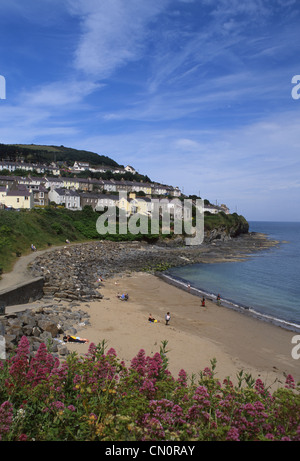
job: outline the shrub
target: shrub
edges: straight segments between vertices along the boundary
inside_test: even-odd
[[[81,358],[72,352],[62,364],[48,352],[45,344],[41,344],[34,357],[30,354],[28,338],[22,337],[14,356],[0,365],[0,440],[73,441],[154,441],[174,441],[201,440],[212,441],[233,440],[300,440],[299,401],[299,387],[289,375],[285,387],[279,389],[272,395],[260,380],[254,380],[240,373],[238,386],[234,386],[228,378],[222,384],[215,376],[216,361],[211,360],[211,367],[200,372],[197,383],[195,376],[190,380],[183,369],[176,379],[169,373],[166,346],[167,342],[163,342],[160,352],[148,357],[141,349],[128,367],[118,359],[113,348],[105,352],[105,341],[97,346],[91,343],[87,354]]]

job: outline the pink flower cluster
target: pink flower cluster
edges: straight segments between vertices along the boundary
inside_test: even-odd
[[[133,358],[129,367],[118,360],[115,350],[111,348],[106,354],[103,349],[91,344],[85,357],[71,356],[62,364],[48,352],[45,344],[41,344],[35,355],[31,357],[28,338],[22,337],[15,355],[0,366],[0,440],[183,440],[228,440],[233,441],[256,440],[300,440],[300,388],[289,374],[284,387],[271,394],[260,379],[255,381],[253,386],[235,387],[229,379],[221,383],[215,379],[213,370],[206,368],[201,374],[198,382],[190,381],[183,368],[179,373],[178,378],[174,379],[167,368],[166,354],[162,351],[149,358],[143,349]]]

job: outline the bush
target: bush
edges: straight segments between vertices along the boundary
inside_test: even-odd
[[[235,388],[228,378],[221,384],[215,377],[215,361],[211,360],[211,367],[200,373],[198,382],[193,378],[190,382],[183,369],[176,380],[169,372],[166,347],[167,343],[163,342],[159,353],[149,358],[142,349],[127,367],[118,359],[114,350],[105,351],[105,341],[96,346],[92,343],[86,356],[80,357],[73,353],[69,355],[66,362],[62,364],[48,352],[45,344],[41,344],[34,358],[30,356],[28,338],[22,337],[15,355],[0,365],[0,439],[13,441],[22,440],[51,441],[136,441],[241,440],[300,440],[299,402],[299,389],[289,375],[285,386],[271,395],[260,380],[250,379],[248,375],[239,374],[239,383]]]

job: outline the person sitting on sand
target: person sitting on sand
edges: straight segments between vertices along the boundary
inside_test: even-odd
[[[84,338],[77,337],[69,335],[67,335],[63,337],[64,342],[72,342],[85,343],[89,343],[89,340]]]
[[[148,319],[149,322],[153,323],[157,323],[159,321],[157,320],[153,317],[151,313],[150,312]]]
[[[117,297],[121,300],[123,301],[127,301],[129,298],[128,292],[127,294],[123,293],[124,294],[120,295],[118,293]]]

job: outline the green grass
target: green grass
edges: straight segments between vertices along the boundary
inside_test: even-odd
[[[24,211],[0,211],[0,267],[5,272],[11,270],[17,257],[16,253],[27,254],[31,251],[30,246],[33,243],[38,250],[45,249],[53,245],[59,245],[65,243],[66,239],[79,242],[87,240],[91,237],[100,237],[96,232],[95,224],[97,216],[95,215],[93,220],[83,211],[73,212],[63,209],[48,208],[35,209]],[[86,231],[92,226],[92,221],[94,221],[94,234],[89,236]],[[78,223],[83,227],[80,231]]]
[[[61,207],[54,207],[51,206],[43,208],[35,208],[31,210],[11,211],[0,210],[0,268],[4,272],[10,271],[17,258],[17,254],[25,255],[31,252],[30,245],[34,244],[38,250],[46,249],[54,245],[63,245],[67,239],[73,242],[83,242],[85,241],[107,239],[116,241],[133,240],[145,240],[154,242],[158,239],[159,235],[151,235],[150,225],[148,235],[139,234],[135,235],[130,233],[118,235],[113,235],[109,234],[103,235],[98,234],[96,227],[96,222],[100,214],[93,211],[91,207],[86,207],[81,211],[71,211]],[[205,230],[210,230],[224,225],[227,229],[236,228],[240,225],[247,225],[247,221],[242,217],[235,214],[231,215],[222,214],[205,216]],[[168,235],[160,235],[160,238],[165,238],[172,237],[172,234]]]
[[[238,228],[240,225],[248,229],[248,224],[245,218],[235,213],[231,214],[226,214],[223,212],[216,214],[212,214],[205,212],[205,216],[204,223],[205,230],[212,230],[212,229],[224,227],[229,230],[231,228]]]
[[[4,272],[11,271],[18,255],[25,255],[31,252],[31,244],[34,244],[38,250],[46,249],[54,245],[61,245],[65,243],[67,238],[70,242],[82,242],[86,241],[106,239],[118,241],[144,239],[151,239],[151,236],[134,235],[129,233],[125,235],[111,235],[109,234],[101,235],[97,232],[96,222],[100,214],[92,211],[91,207],[86,207],[81,211],[71,211],[64,208],[57,208],[50,206],[43,208],[35,208],[31,210],[11,211],[0,210],[0,268]]]

